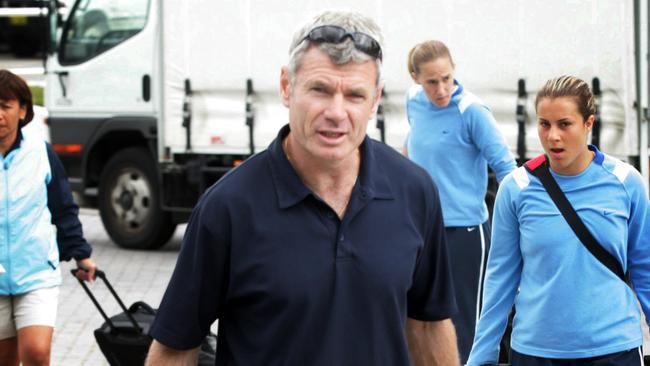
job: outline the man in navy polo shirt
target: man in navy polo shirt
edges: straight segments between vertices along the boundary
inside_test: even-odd
[[[366,137],[366,126],[378,107],[383,86],[380,72],[382,57],[380,29],[373,21],[356,13],[324,12],[296,34],[291,47],[289,64],[281,69],[281,98],[289,110],[289,121],[266,151],[256,154],[221,179],[205,193],[192,214],[174,272],[150,333],[154,339],[148,359],[148,365],[196,364],[196,350],[216,319],[220,320],[216,365],[458,365],[454,328],[449,318],[456,310],[450,276],[441,211],[437,190],[428,174],[389,147]]]

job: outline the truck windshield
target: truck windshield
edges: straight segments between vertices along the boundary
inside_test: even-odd
[[[146,24],[149,6],[149,0],[78,0],[69,17],[62,36],[59,60],[60,64],[78,64],[94,57],[123,42],[142,30]]]

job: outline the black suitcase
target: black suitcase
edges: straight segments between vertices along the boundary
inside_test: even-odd
[[[94,331],[95,338],[102,352],[111,366],[143,366],[152,339],[148,333],[156,314],[156,310],[142,301],[135,302],[127,309],[107,279],[103,271],[97,270],[96,275],[101,278],[120,306],[123,312],[109,318],[84,281],[78,280],[105,320],[103,324]],[[210,333],[204,340],[201,346],[198,365],[202,366],[215,365],[216,341],[216,335]],[[78,269],[72,269],[73,276]]]

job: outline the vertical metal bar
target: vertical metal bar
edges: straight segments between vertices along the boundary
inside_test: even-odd
[[[376,116],[376,128],[379,129],[380,133],[380,140],[382,143],[386,143],[385,136],[385,116],[383,104],[383,101],[384,93],[382,89],[382,95],[380,103],[377,109]]]
[[[41,59],[43,67],[43,70],[46,70],[49,45],[48,45],[50,37],[50,27],[49,23],[50,19],[49,14],[50,7],[49,6],[51,0],[45,0],[41,5],[39,18],[40,26],[45,28],[44,32],[40,32],[40,36],[42,44],[41,51],[42,52]]]
[[[639,169],[644,177],[644,182],[647,191],[649,186],[648,177],[648,147],[647,111],[643,108],[642,69],[642,54],[643,50],[641,40],[641,22],[642,12],[640,0],[634,0],[634,32],[635,66],[636,105],[637,113],[637,123],[639,162]]]
[[[649,144],[650,134],[649,130],[650,118],[650,57],[650,2],[646,2],[647,6],[645,17],[647,34],[645,54],[646,60],[646,73],[647,79],[646,90],[647,104],[645,110],[645,118],[639,126],[640,166],[640,170],[644,178],[644,181],[646,185],[646,191],[650,194],[650,167]]]
[[[191,143],[191,136],[192,114],[192,92],[191,83],[190,79],[184,79],[184,100],[182,108],[182,114],[183,116],[182,125],[186,130],[186,152],[190,152],[192,148]]]
[[[594,77],[592,80],[592,91],[595,98],[595,104],[596,110],[595,119],[592,130],[592,138],[591,143],[600,149],[600,140],[602,120],[601,117],[602,91],[600,85],[600,81],[598,77]]]
[[[526,143],[526,123],[527,119],[526,108],[528,94],[526,90],[526,86],[525,79],[518,79],[518,95],[516,109],[516,119],[518,127],[517,144],[517,151],[519,163],[523,164],[526,160],[526,152],[527,148]]]
[[[153,96],[155,98],[155,103],[157,110],[157,145],[158,155],[157,162],[159,163],[164,160],[171,161],[171,154],[166,153],[167,148],[165,144],[166,131],[165,130],[166,115],[165,108],[165,99],[166,95],[165,84],[165,62],[164,41],[163,37],[164,31],[164,1],[150,1],[149,17],[158,19],[155,30],[155,46],[153,51],[155,68],[157,72],[153,72],[153,85],[154,89]],[[156,13],[151,12],[153,4],[155,4]],[[158,56],[156,61],[156,55]]]
[[[252,79],[248,78],[246,82],[245,113],[246,111],[246,124],[249,129],[249,145],[250,153],[252,156],[255,152],[254,133],[254,126],[255,114],[253,102],[254,92]]]

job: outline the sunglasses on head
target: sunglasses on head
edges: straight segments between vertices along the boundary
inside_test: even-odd
[[[318,43],[329,43],[338,44],[343,42],[348,37],[353,41],[355,48],[377,59],[382,60],[382,51],[378,42],[372,37],[367,34],[360,32],[349,32],[343,27],[332,25],[324,25],[313,28],[303,40],[307,40]]]

